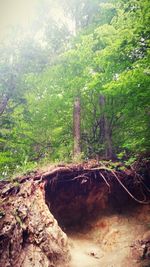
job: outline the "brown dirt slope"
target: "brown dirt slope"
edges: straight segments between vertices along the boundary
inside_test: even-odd
[[[0,181],[0,266],[7,267],[59,267],[66,266],[77,267],[81,266],[89,267],[89,263],[93,266],[103,266],[110,267],[111,261],[115,267],[133,266],[148,267],[150,263],[150,241],[149,228],[150,218],[149,199],[150,195],[149,184],[149,170],[148,163],[142,165],[141,162],[139,168],[133,166],[127,170],[122,170],[121,164],[116,164],[113,170],[109,163],[98,163],[94,161],[82,164],[76,164],[53,166],[44,171],[39,171],[22,177],[18,177],[11,182],[7,181]],[[122,251],[122,244],[127,243],[127,249]],[[69,244],[67,236],[69,236]]]

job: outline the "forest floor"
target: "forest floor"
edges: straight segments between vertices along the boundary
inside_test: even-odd
[[[145,231],[150,238],[150,231],[148,227],[148,223],[150,219],[150,207],[142,208],[138,209],[133,213],[126,214],[126,216],[117,214],[108,214],[90,225],[89,229],[83,230],[80,232],[69,233],[69,239],[72,259],[70,267],[111,267],[127,267],[149,266],[150,261],[144,261],[142,266],[140,259],[141,258],[137,259],[137,255],[142,257],[142,251],[137,241],[136,245],[134,240],[141,240],[145,234]]]

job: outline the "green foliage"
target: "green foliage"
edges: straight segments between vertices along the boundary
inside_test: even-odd
[[[137,154],[150,151],[150,122],[149,118],[150,88],[150,32],[149,27],[150,15],[148,11],[150,7],[150,2],[147,0],[111,1],[63,1],[72,18],[78,21],[77,33],[75,37],[69,40],[66,28],[58,29],[55,24],[51,35],[46,25],[46,31],[48,40],[47,51],[40,51],[38,47],[26,65],[26,54],[24,48],[19,65],[25,70],[20,73],[16,72],[2,60],[1,65],[7,81],[7,87],[4,82],[0,84],[1,96],[8,90],[10,93],[13,76],[15,86],[8,105],[2,116],[0,139],[2,176],[6,176],[15,169],[26,172],[40,161],[69,161],[72,157],[73,140],[72,136],[73,130],[73,104],[76,96],[80,97],[82,109],[81,114],[81,136],[82,158],[95,157],[96,155],[103,156],[107,143],[101,141],[100,119],[104,114],[108,121],[114,154],[121,160],[126,160],[126,164],[132,164]],[[102,110],[99,101],[100,95],[105,95],[106,105]],[[51,50],[55,55],[48,66],[46,56]],[[33,51],[33,46],[27,45]],[[80,17],[76,16],[78,10]]]

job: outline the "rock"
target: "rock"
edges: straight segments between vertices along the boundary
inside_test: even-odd
[[[20,191],[16,196],[16,194],[7,200],[8,203],[6,208],[5,206],[6,214],[0,221],[0,266],[7,267],[34,267],[32,266],[41,267],[47,267],[54,266],[52,267],[64,266],[62,267],[68,266],[70,259],[67,237],[61,229],[51,213],[45,203],[45,199],[44,194],[39,187],[33,187],[32,181],[21,184]]]

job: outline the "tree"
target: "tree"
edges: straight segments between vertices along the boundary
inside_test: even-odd
[[[113,154],[112,143],[111,131],[107,116],[106,115],[105,108],[106,104],[106,100],[104,96],[102,95],[100,95],[100,99],[99,100],[100,104],[101,114],[99,122],[100,134],[100,143],[104,145],[105,149],[104,157],[107,159],[111,159],[113,158]]]
[[[81,113],[80,108],[81,110],[80,103],[80,99],[81,98],[77,97],[74,102],[74,107],[73,120],[74,128],[73,132],[74,140],[74,154],[73,152],[74,158],[76,158],[80,155],[81,151],[81,134],[80,129],[81,125],[80,127],[81,121],[80,123],[81,118],[80,111]]]
[[[85,157],[111,158],[115,156],[122,157],[127,157],[148,151],[150,147],[149,140],[150,133],[149,128],[149,106],[150,96],[149,85],[150,79],[149,62],[150,58],[149,43],[149,29],[148,25],[149,17],[148,9],[150,4],[148,0],[142,1],[114,1],[102,1],[96,11],[89,12],[90,6],[87,1],[65,2],[70,13],[78,9],[80,16],[79,26],[75,37],[71,39],[65,34],[54,27],[54,38],[47,40],[47,50],[37,47],[36,51],[29,43],[23,51],[16,58],[18,62],[12,72],[15,80],[15,88],[8,102],[4,99],[0,110],[8,103],[2,115],[2,125],[3,130],[1,136],[2,146],[3,166],[23,165],[23,161],[31,163],[39,159],[60,160],[68,160],[72,158],[72,150],[74,146],[74,154],[82,151]],[[1,95],[5,97],[10,79],[9,69],[3,59],[1,65],[6,72],[7,85],[1,82]],[[47,57],[48,52],[53,50],[53,55]],[[88,21],[83,17],[91,13]],[[25,70],[20,73],[17,69]]]

